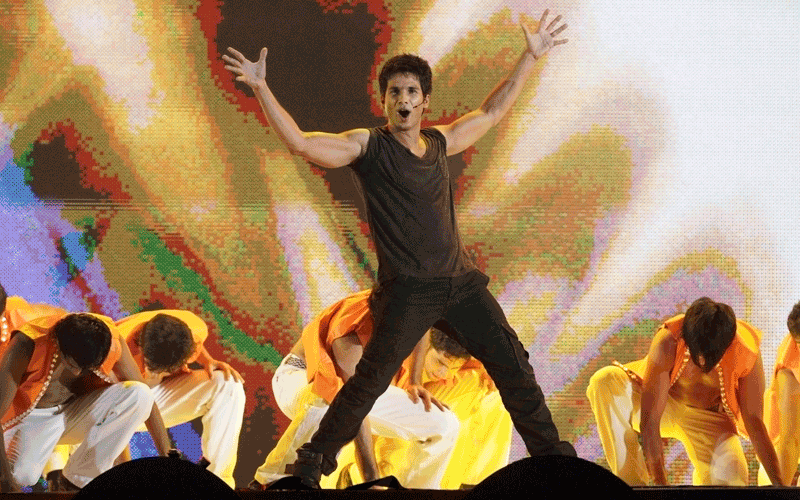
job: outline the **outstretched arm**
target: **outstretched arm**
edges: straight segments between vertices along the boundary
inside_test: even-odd
[[[268,122],[291,152],[302,156],[313,163],[326,168],[336,168],[348,165],[361,156],[366,148],[369,132],[365,129],[357,129],[338,134],[301,131],[294,120],[278,102],[267,85],[265,79],[266,73],[265,64],[267,49],[262,48],[258,61],[249,61],[238,51],[232,48],[228,48],[229,55],[221,56],[226,63],[225,68],[237,75],[235,79],[250,86],[259,102]]]
[[[777,454],[767,432],[763,419],[763,401],[765,385],[762,360],[759,353],[757,361],[750,373],[739,380],[739,401],[744,425],[757,456],[764,468],[773,485],[779,486],[784,485],[782,478]]]
[[[512,71],[487,97],[479,108],[461,117],[449,125],[437,126],[445,137],[447,145],[447,155],[457,154],[473,144],[502,119],[516,100],[533,69],[535,61],[544,55],[553,47],[567,42],[566,39],[553,39],[566,28],[566,24],[558,25],[562,16],[557,16],[549,25],[545,25],[548,13],[545,9],[535,33],[531,33],[527,27],[522,25],[526,40],[526,48]]]

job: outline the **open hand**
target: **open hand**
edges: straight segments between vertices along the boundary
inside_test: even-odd
[[[556,25],[561,21],[562,16],[558,15],[546,28],[545,24],[549,11],[545,10],[541,18],[536,32],[531,34],[529,30],[525,25],[521,25],[525,35],[528,47],[527,50],[533,55],[534,59],[537,59],[545,54],[554,46],[566,43],[569,40],[565,39],[555,40],[555,37],[568,27],[565,23],[556,28]]]
[[[222,361],[212,360],[205,368],[209,376],[212,377],[213,371],[220,370],[224,372],[224,377],[226,381],[232,377],[236,382],[243,383],[244,381],[242,376],[232,367],[227,363]]]
[[[449,408],[447,405],[439,401],[434,397],[423,387],[419,385],[411,385],[407,390],[409,397],[415,405],[421,399],[424,405],[425,411],[430,411],[432,403],[442,411]]]
[[[267,52],[267,48],[262,48],[258,60],[254,62],[247,59],[238,51],[230,47],[226,50],[232,55],[222,54],[222,58],[227,64],[223,67],[236,75],[235,80],[240,81],[252,87],[264,82],[266,74],[265,63]]]

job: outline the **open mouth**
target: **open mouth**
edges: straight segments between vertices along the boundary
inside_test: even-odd
[[[407,109],[401,109],[403,110],[399,110],[398,112],[402,118],[406,118],[410,115],[411,111]]]

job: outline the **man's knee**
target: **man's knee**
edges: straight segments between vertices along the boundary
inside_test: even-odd
[[[235,380],[232,375],[228,375],[226,380],[226,373],[220,370],[214,370],[212,374],[211,380],[217,390],[218,394],[223,395],[223,397],[230,398],[231,403],[239,402],[243,402],[245,398],[245,395],[242,383]]]
[[[11,464],[12,471],[12,475],[15,481],[21,486],[30,486],[36,484],[39,480],[41,476],[41,471],[37,471],[31,470],[31,467],[17,466],[22,464]]]
[[[709,466],[710,484],[724,486],[743,486],[747,485],[748,479],[748,468],[738,435],[733,434],[719,439],[712,453]]]
[[[593,409],[605,399],[611,396],[618,396],[627,392],[627,386],[631,383],[630,380],[623,370],[616,366],[610,365],[600,369],[592,375],[586,390],[586,395]]]
[[[460,428],[460,422],[456,415],[450,410],[442,411],[435,407],[432,407],[429,417],[430,426],[429,431],[429,435],[426,439],[440,438],[441,440],[456,441]]]
[[[120,393],[119,398],[118,408],[134,408],[137,413],[144,421],[151,412],[154,401],[154,396],[152,391],[146,384],[136,381],[125,381],[118,384]]]

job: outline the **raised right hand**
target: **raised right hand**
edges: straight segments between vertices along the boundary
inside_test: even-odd
[[[222,58],[227,64],[223,67],[238,76],[234,79],[244,83],[251,87],[253,87],[264,82],[266,74],[265,63],[267,52],[267,48],[262,48],[260,55],[258,60],[254,62],[247,59],[238,51],[230,47],[226,50],[233,56],[226,55],[222,55]]]

